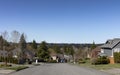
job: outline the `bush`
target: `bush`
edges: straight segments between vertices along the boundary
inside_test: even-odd
[[[49,63],[57,63],[57,61],[55,60],[50,60]]]
[[[18,63],[18,59],[11,57],[0,57],[0,62],[4,62],[13,63],[17,64]]]
[[[102,57],[92,59],[91,64],[95,65],[104,64],[109,64],[110,62],[108,58],[104,56]]]
[[[13,65],[7,65],[9,64],[5,65],[6,64],[0,64],[0,67],[11,67]]]
[[[120,63],[120,52],[116,52],[115,51],[114,56],[115,63]]]
[[[32,64],[32,61],[29,61],[28,64]]]
[[[81,59],[79,59],[78,63],[80,64],[85,63],[85,60]]]

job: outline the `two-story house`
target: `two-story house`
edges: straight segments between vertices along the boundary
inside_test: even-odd
[[[116,39],[107,40],[105,44],[101,46],[101,53],[109,57],[111,65],[112,64],[114,64],[114,52],[120,52],[120,39],[118,38],[114,38]]]

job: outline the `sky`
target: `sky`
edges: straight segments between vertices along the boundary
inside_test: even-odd
[[[92,43],[93,41],[96,43],[104,43],[107,39],[120,38],[120,0],[0,0],[0,32],[8,31],[10,33],[14,30],[16,30],[20,32],[20,33],[24,33],[27,35],[27,39],[25,39],[29,42],[36,40],[38,43],[42,41],[45,41],[49,43]]]

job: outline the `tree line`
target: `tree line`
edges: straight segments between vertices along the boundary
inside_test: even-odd
[[[86,47],[83,48],[79,46],[80,47],[76,47],[72,44],[65,44],[63,45],[62,43],[62,46],[55,44],[51,46],[47,43],[48,42],[43,41],[40,43],[39,44],[34,40],[30,43],[26,42],[26,37],[27,37],[23,32],[22,34],[19,32],[15,30],[13,31],[9,34],[7,31],[1,32],[0,39],[0,50],[3,50],[10,51],[16,48],[20,48],[21,50],[21,51],[18,56],[18,59],[26,59],[25,51],[26,49],[31,50],[34,52],[36,58],[37,57],[45,61],[48,61],[50,59],[50,55],[53,53],[54,54],[58,54],[69,55],[67,56],[71,55],[73,58],[73,59],[77,60],[81,58],[86,58],[87,55],[86,54],[96,47],[95,43],[93,41],[93,43],[90,47],[86,48]]]

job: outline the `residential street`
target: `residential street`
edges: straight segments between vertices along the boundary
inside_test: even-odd
[[[85,68],[81,67],[68,64],[63,64],[59,63],[57,64],[42,64],[42,65],[30,68],[17,72],[10,74],[8,75],[110,75],[96,70]]]

